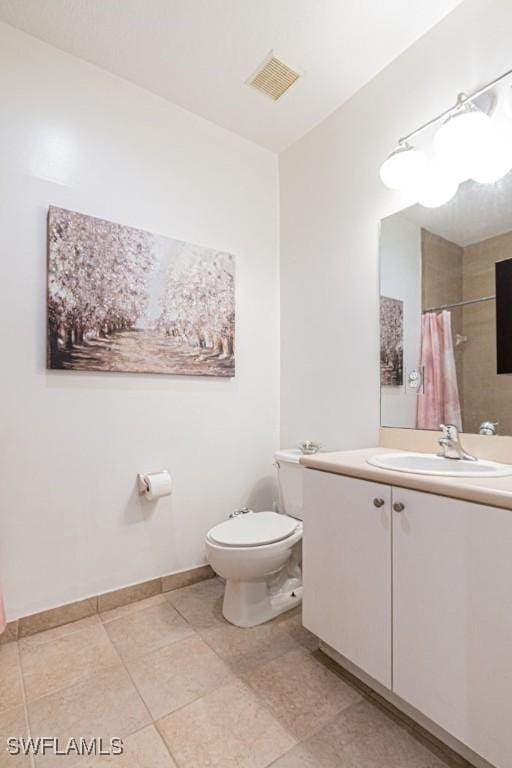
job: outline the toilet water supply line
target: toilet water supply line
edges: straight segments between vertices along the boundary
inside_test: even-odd
[[[282,489],[281,485],[280,464],[277,459],[274,459],[273,465],[277,470],[277,475],[278,497],[278,512],[285,513],[284,506],[282,500]]]

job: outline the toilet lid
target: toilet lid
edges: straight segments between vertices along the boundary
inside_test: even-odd
[[[243,514],[221,523],[210,530],[209,537],[217,543],[226,546],[234,546],[247,547],[268,544],[280,541],[291,535],[297,529],[298,521],[286,515],[268,511],[264,512]]]

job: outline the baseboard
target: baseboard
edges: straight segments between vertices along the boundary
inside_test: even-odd
[[[0,636],[0,644],[9,642],[75,621],[162,593],[175,590],[213,577],[215,574],[209,565],[203,565],[195,568],[171,574],[97,595],[17,619],[8,623],[5,630]]]

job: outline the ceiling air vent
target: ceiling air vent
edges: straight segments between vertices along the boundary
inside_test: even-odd
[[[272,54],[258,69],[253,77],[248,80],[249,84],[275,101],[276,101],[287,91],[300,76],[297,72],[293,70]]]

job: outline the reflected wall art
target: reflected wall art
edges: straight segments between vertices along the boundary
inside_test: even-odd
[[[380,301],[380,373],[381,385],[388,386],[403,386],[403,301],[397,299],[381,296]]]

